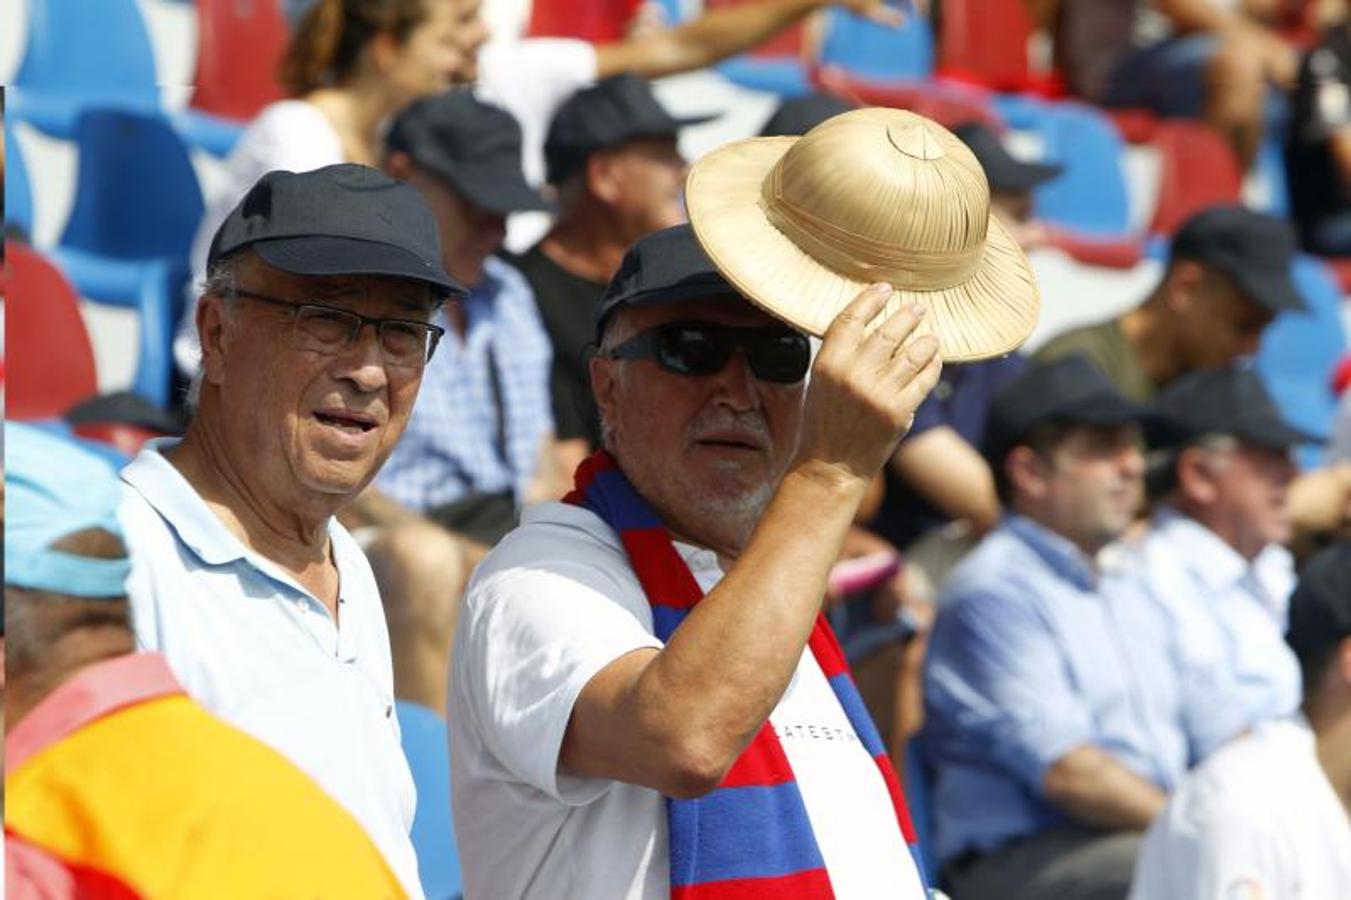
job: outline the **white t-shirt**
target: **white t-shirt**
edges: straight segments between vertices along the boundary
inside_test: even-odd
[[[339,135],[319,108],[306,101],[290,99],[272,103],[262,110],[244,132],[225,162],[221,177],[212,183],[205,201],[205,211],[194,237],[190,258],[192,278],[188,288],[189,301],[174,340],[174,356],[179,369],[189,375],[196,370],[200,356],[195,324],[195,299],[205,272],[207,257],[215,233],[242,196],[267,172],[280,169],[296,172],[308,171],[346,161]]]
[[[1328,900],[1351,897],[1351,820],[1316,759],[1313,735],[1306,722],[1300,719],[1268,722],[1213,754],[1183,783],[1147,833],[1137,862],[1131,900],[1182,898],[1190,900],[1238,900],[1245,897],[1266,900]]]
[[[577,695],[602,667],[634,649],[662,646],[654,636],[650,606],[615,534],[589,510],[552,502],[526,509],[522,526],[504,539],[479,566],[469,586],[456,635],[449,707],[453,809],[467,895],[497,900],[563,898],[651,900],[669,897],[669,848],[664,800],[654,789],[558,772],[558,750]],[[837,898],[921,898],[923,888],[878,768],[854,733],[811,651],[807,651],[771,719],[793,769]],[[723,575],[713,552],[679,543],[675,546],[704,591],[711,589]]]

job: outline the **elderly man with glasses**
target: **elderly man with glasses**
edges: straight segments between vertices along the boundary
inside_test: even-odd
[[[643,237],[626,255],[601,304],[591,376],[606,448],[583,463],[566,502],[535,505],[480,565],[465,596],[453,657],[449,706],[453,806],[467,895],[499,898],[720,896],[923,897],[922,879],[907,847],[908,822],[894,773],[820,610],[827,576],[865,491],[939,375],[936,340],[914,334],[923,314],[909,305],[882,319],[891,287],[865,289],[834,321],[813,364],[808,338],[744,300],[701,251],[688,225]]]
[[[415,794],[395,717],[389,638],[373,576],[364,555],[334,516],[373,479],[405,428],[422,376],[442,330],[430,322],[444,298],[464,292],[443,270],[434,216],[415,190],[362,165],[341,164],[301,174],[271,171],[249,191],[219,229],[210,249],[207,285],[195,313],[203,353],[195,415],[183,440],[153,442],[121,473],[126,486],[121,515],[133,562],[128,588],[140,646],[163,654],[188,692],[226,720],[280,750],[348,809],[369,833],[411,895],[421,895],[410,833]]]

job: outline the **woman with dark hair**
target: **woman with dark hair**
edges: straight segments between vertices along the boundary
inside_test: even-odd
[[[292,97],[268,105],[248,127],[225,163],[224,177],[207,189],[207,208],[195,237],[191,259],[194,278],[190,294],[205,275],[205,259],[214,232],[241,195],[265,173],[277,169],[304,171],[346,161],[378,166],[383,124],[410,102],[474,79],[476,54],[487,33],[478,17],[479,0],[292,0],[284,5],[295,26],[277,75]],[[174,347],[176,362],[185,373],[195,371],[199,354],[191,302],[180,324]]]

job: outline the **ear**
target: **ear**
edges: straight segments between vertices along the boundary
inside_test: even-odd
[[[391,150],[385,155],[384,166],[385,172],[391,177],[402,181],[407,180],[413,169],[412,158],[407,152],[399,150]]]
[[[392,32],[387,30],[377,33],[367,46],[368,59],[376,72],[384,75],[394,63],[401,48],[399,41]]]
[[[1195,303],[1195,298],[1206,279],[1206,271],[1201,265],[1189,260],[1181,260],[1171,266],[1167,276],[1168,294],[1168,308],[1175,313],[1184,313]]]
[[[225,354],[229,346],[232,330],[225,305],[226,299],[210,294],[203,294],[198,301],[195,316],[201,350],[204,381],[216,385],[222,384],[225,379]]]
[[[1013,496],[1021,495],[1033,500],[1040,499],[1046,495],[1048,487],[1048,468],[1046,462],[1031,447],[1020,445],[1010,449],[1004,460],[1005,473],[1013,490]]]
[[[607,205],[617,205],[622,196],[622,188],[616,167],[616,158],[605,151],[597,151],[590,154],[586,161],[586,180],[588,191]]]
[[[1219,495],[1220,489],[1213,470],[1207,461],[1205,451],[1197,447],[1188,447],[1179,454],[1177,465],[1177,481],[1178,489],[1182,496],[1192,503],[1203,506],[1208,506],[1214,503]]]
[[[604,357],[598,353],[589,359],[589,373],[593,395],[600,413],[608,422],[613,420],[611,413],[616,408],[619,376],[616,367],[617,361]]]
[[[1335,652],[1333,664],[1339,678],[1344,685],[1351,687],[1351,637],[1345,637],[1340,641]]]

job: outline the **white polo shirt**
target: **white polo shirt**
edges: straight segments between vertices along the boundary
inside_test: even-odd
[[[1351,897],[1351,820],[1316,758],[1314,736],[1303,718],[1268,722],[1216,752],[1189,776],[1148,831],[1137,859],[1131,899],[1184,898],[1199,900],[1240,900],[1247,897],[1268,900],[1328,900]]]
[[[336,624],[322,603],[276,566],[252,552],[212,513],[194,489],[160,453],[175,440],[152,440],[122,472],[125,488],[120,515],[132,561],[128,590],[140,648],[162,653],[189,694],[225,720],[277,749],[344,805],[367,830],[411,896],[421,897],[416,858],[409,834],[415,807],[415,792],[395,716],[391,654],[383,611],[370,565],[347,531],[334,520],[328,527],[340,580],[339,620]]]

